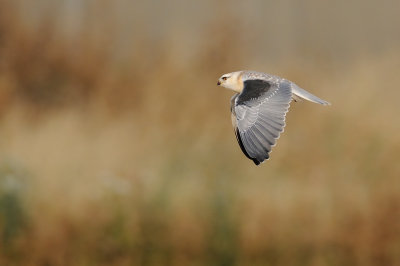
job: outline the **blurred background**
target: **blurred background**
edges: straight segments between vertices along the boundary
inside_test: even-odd
[[[36,0],[0,0],[0,265],[336,265],[400,265],[400,136],[399,109],[400,89],[400,2],[396,0],[307,1],[220,1]],[[316,95],[331,102],[333,106],[325,107],[306,102],[293,103],[287,117],[287,126],[269,160],[258,168],[242,154],[233,133],[229,109],[231,92],[215,85],[221,74],[242,69],[251,69],[283,76]]]

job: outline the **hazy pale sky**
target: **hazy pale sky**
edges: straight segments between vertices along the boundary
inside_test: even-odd
[[[232,43],[239,40],[244,44],[243,55],[260,61],[300,54],[321,53],[326,56],[345,58],[361,52],[366,53],[377,53],[400,45],[400,0],[369,1],[359,0],[347,1],[343,0],[329,1],[308,0],[304,1],[291,0],[273,1],[252,0],[248,1],[183,1],[179,0],[165,1],[140,1],[118,0],[113,1],[75,0],[54,1],[46,0],[33,1],[17,0],[23,7],[25,17],[29,20],[38,20],[47,13],[56,13],[59,22],[57,26],[64,32],[72,35],[84,26],[90,28],[96,35],[111,34],[117,50],[132,49],[137,41],[144,37],[155,42],[166,42],[173,48],[181,52],[183,58],[207,42],[204,38],[204,33],[220,23],[225,23],[240,27],[240,36],[232,36]]]

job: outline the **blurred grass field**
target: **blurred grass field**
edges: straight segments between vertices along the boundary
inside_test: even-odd
[[[358,13],[357,5],[339,1],[333,6],[309,0],[300,6],[293,1],[267,4],[252,0],[253,7],[208,1],[192,6],[173,1],[171,5],[122,1],[12,1],[0,0],[0,265],[400,265],[400,125],[399,121],[400,45],[397,1],[387,1],[386,8],[372,1],[362,2],[364,10]],[[328,108],[305,102],[293,103],[287,117],[287,125],[269,161],[257,167],[242,154],[233,133],[229,111],[231,93],[215,85],[220,74],[241,69],[253,69],[283,76],[333,104]],[[288,10],[290,14],[286,20],[276,20]],[[240,16],[241,7],[244,14],[255,16],[247,20]],[[269,8],[271,17],[264,17],[261,11]]]

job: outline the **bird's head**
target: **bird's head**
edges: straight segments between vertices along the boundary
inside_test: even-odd
[[[243,82],[241,78],[242,71],[236,71],[238,72],[233,72],[222,75],[219,79],[217,85],[219,85],[226,88],[234,91],[238,93],[241,93],[243,89]]]

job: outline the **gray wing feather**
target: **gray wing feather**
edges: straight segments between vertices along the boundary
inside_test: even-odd
[[[243,92],[233,99],[232,104],[232,111],[236,118],[236,125],[237,137],[242,149],[246,156],[253,160],[256,165],[269,158],[269,154],[280,134],[283,130],[285,125],[285,116],[288,110],[292,95],[291,87],[289,82],[282,80],[281,82],[269,83],[268,88],[261,88],[263,82],[245,82],[245,86]],[[256,95],[257,97],[252,98],[245,94],[252,90],[252,96]],[[255,93],[254,90],[259,90],[259,93]]]

